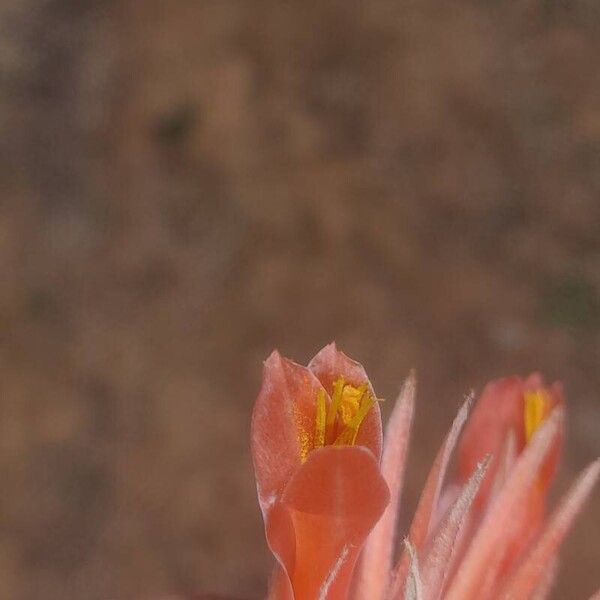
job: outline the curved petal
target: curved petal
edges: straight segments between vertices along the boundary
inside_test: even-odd
[[[381,518],[368,538],[361,558],[355,584],[354,597],[358,599],[381,600],[388,588],[391,571],[398,513],[406,463],[406,459],[413,416],[416,380],[413,372],[403,386],[386,427],[386,439],[383,452],[382,465],[382,474],[390,489],[390,503]]]
[[[306,368],[282,357],[276,350],[265,361],[262,386],[254,407],[251,426],[251,448],[260,505],[264,517],[274,503],[292,475],[300,467],[309,450],[313,446],[315,415],[315,399],[322,386],[313,374]]]
[[[579,477],[568,493],[523,561],[517,568],[500,597],[504,600],[527,600],[543,578],[548,567],[552,562],[561,543],[568,532],[575,518],[580,511],[591,493],[600,473],[600,460],[596,460]]]
[[[546,566],[545,572],[542,578],[533,592],[531,596],[531,600],[547,600],[552,592],[555,583],[558,570],[558,558],[556,555]]]
[[[429,473],[415,512],[410,528],[408,538],[413,546],[418,550],[422,547],[431,531],[436,512],[439,507],[442,488],[451,458],[460,434],[469,414],[472,397],[468,397],[461,406],[444,441],[437,454],[433,465]],[[394,569],[388,597],[395,600],[401,597],[404,589],[404,585],[408,571],[410,558],[406,548]]]
[[[319,380],[327,392],[331,396],[334,383],[339,376],[343,376],[346,382],[356,386],[367,383],[372,394],[376,396],[365,370],[361,364],[355,361],[337,349],[334,341],[317,353],[307,366],[310,370]],[[356,445],[364,446],[370,449],[379,462],[382,451],[382,430],[381,415],[379,406],[376,402],[362,423],[356,439]]]
[[[284,568],[278,562],[273,571],[269,584],[269,591],[266,600],[294,600],[294,596],[290,580]]]
[[[462,561],[446,597],[447,600],[464,600],[483,597],[477,594],[489,572],[490,561],[494,562],[499,557],[503,557],[507,549],[513,541],[515,527],[520,528],[522,518],[528,516],[525,511],[520,510],[527,502],[538,481],[539,471],[549,453],[562,426],[564,415],[562,408],[556,408],[538,430],[517,461],[502,489],[485,514]]]
[[[483,456],[490,454],[497,456],[504,443],[508,430],[513,429],[516,437],[518,452],[525,446],[524,430],[522,426],[523,416],[523,381],[518,375],[489,382],[485,387],[471,414],[463,432],[457,453],[459,479],[465,482]],[[482,484],[475,504],[482,507],[488,499],[497,466],[493,461]]]
[[[290,579],[296,559],[296,534],[289,510],[278,499],[269,510],[264,518],[265,524],[265,535],[270,549],[277,561],[271,577],[268,600],[294,600],[294,595]]]
[[[461,491],[460,495],[449,510],[425,552],[423,552],[422,568],[421,569],[425,600],[437,600],[440,596],[452,564],[452,558],[455,551],[455,545],[461,529],[468,515],[471,506],[490,461],[489,455],[483,462],[479,464],[475,472]]]
[[[287,509],[294,533],[294,549],[287,552],[284,565],[291,582],[295,600],[345,600],[357,557],[368,534],[380,517],[389,501],[388,488],[380,473],[378,465],[372,453],[361,446],[327,446],[311,452],[306,462],[296,472],[290,480],[281,497],[282,508]]]
[[[405,547],[410,561],[408,575],[405,586],[404,595],[404,600],[424,600],[423,591],[423,587],[417,553],[411,543],[407,540],[405,540]]]

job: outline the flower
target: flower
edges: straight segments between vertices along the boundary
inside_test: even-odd
[[[264,518],[267,541],[278,562],[271,584],[271,597],[275,599],[345,598],[360,550],[368,534],[379,519],[389,501],[389,491],[379,466],[382,449],[381,417],[373,389],[362,366],[351,360],[331,345],[320,351],[306,368],[284,358],[275,351],[265,362],[263,385],[255,405],[252,421],[252,449],[259,501]]]
[[[329,344],[305,368],[274,352],[265,362],[263,382],[252,416],[251,445],[259,502],[263,516],[267,541],[276,561],[269,588],[269,600],[522,600],[547,597],[557,570],[557,552],[574,519],[589,496],[600,472],[599,460],[585,469],[549,518],[546,512],[546,495],[556,470],[562,442],[565,406],[560,384],[545,385],[540,375],[499,379],[486,386],[467,423],[470,401],[464,403],[438,453],[425,484],[399,560],[394,561],[396,524],[414,407],[415,379],[412,374],[403,386],[388,423],[383,447],[379,402],[363,367]],[[457,466],[455,475],[449,467],[455,449]]]

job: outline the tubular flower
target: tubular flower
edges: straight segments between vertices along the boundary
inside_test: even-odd
[[[548,598],[557,568],[559,546],[592,490],[600,470],[599,460],[586,468],[549,518],[546,513],[545,498],[556,469],[563,437],[564,402],[560,385],[545,386],[539,374],[501,379],[487,384],[467,424],[470,400],[463,404],[435,459],[397,561],[395,557],[395,530],[414,407],[415,383],[413,375],[405,382],[386,428],[386,439],[382,449],[382,429],[378,400],[363,367],[329,344],[305,368],[274,353],[265,362],[263,382],[252,416],[252,451],[258,494],[268,544],[276,560],[269,588],[268,600],[520,600]],[[449,464],[456,449],[456,473],[450,473]]]
[[[363,368],[330,345],[317,354],[307,367],[300,366],[274,352],[265,363],[263,383],[252,417],[252,448],[259,502],[264,518],[267,541],[278,562],[272,578],[270,598],[278,599],[346,598],[357,558],[367,535],[379,519],[389,500],[389,490],[379,468],[382,445],[381,417],[375,394]]]

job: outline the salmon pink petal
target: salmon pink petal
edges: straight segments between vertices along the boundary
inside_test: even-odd
[[[423,590],[423,586],[421,578],[418,557],[413,545],[407,540],[405,540],[405,548],[406,552],[409,557],[409,566],[408,575],[404,591],[404,600],[424,600]]]
[[[313,374],[308,369],[282,357],[276,350],[265,362],[262,386],[254,408],[251,427],[251,447],[260,505],[264,517],[291,476],[301,464],[313,444],[315,421],[315,399],[322,386]]]
[[[308,367],[315,375],[330,395],[332,391],[334,382],[340,375],[344,376],[346,382],[356,386],[369,381],[368,377],[364,368],[361,364],[348,357],[345,353],[337,349],[335,342],[332,342],[320,350],[309,363]]]
[[[295,600],[342,600],[346,598],[355,563],[366,538],[389,502],[389,491],[373,455],[368,449],[358,446],[328,446],[311,451],[306,462],[295,473],[286,487],[281,499],[282,504],[289,513],[295,535],[295,548],[292,561],[284,565],[291,581]]]
[[[269,584],[269,591],[266,600],[294,600],[294,596],[290,580],[283,567],[279,564],[277,564],[271,576]]]
[[[308,367],[321,383],[331,397],[334,383],[340,376],[344,377],[345,382],[357,387],[362,384],[367,383],[371,394],[377,398],[365,370],[361,364],[353,360],[338,350],[334,342],[320,350],[309,363]],[[356,445],[368,447],[379,461],[381,457],[382,447],[382,432],[381,415],[379,406],[376,402],[363,421],[357,434]]]
[[[485,579],[492,559],[499,556],[503,556],[512,539],[515,514],[519,514],[519,508],[528,502],[532,490],[539,480],[539,471],[552,448],[563,421],[564,416],[562,408],[556,408],[535,433],[517,461],[502,489],[485,514],[462,561],[445,600],[468,600],[482,597],[477,595],[479,589],[486,583]]]
[[[431,530],[434,512],[438,504],[451,456],[457,443],[461,431],[468,417],[472,397],[468,397],[461,407],[436,457],[428,476],[412,521],[408,538],[416,549],[420,549],[424,543]],[[393,599],[400,598],[403,592],[405,579],[408,571],[409,563],[409,554],[405,551],[394,571],[390,590],[388,597]]]
[[[557,434],[557,438],[542,468],[541,474],[542,488],[547,489],[551,483],[558,469],[565,435],[564,428],[561,428]],[[550,398],[552,408],[565,406],[562,383],[556,382],[545,389]]]
[[[277,600],[293,599],[293,595],[288,568],[295,563],[296,549],[296,539],[294,527],[290,513],[280,500],[276,500],[269,509],[265,519],[265,535],[270,549],[277,561],[270,583],[270,599]]]
[[[450,461],[461,432],[467,420],[472,402],[472,396],[469,396],[463,403],[456,416],[442,446],[438,452],[418,504],[410,530],[410,540],[418,549],[423,544],[427,536],[431,531],[435,508],[438,504]]]
[[[525,444],[525,435],[523,425],[523,380],[517,376],[512,376],[492,381],[486,385],[471,414],[462,436],[458,451],[458,469],[460,477],[464,482],[484,455],[491,454],[497,457],[503,445],[508,431],[512,429],[515,433],[518,450],[522,449]],[[479,506],[484,506],[489,495],[497,464],[491,464],[486,478],[482,485],[477,500]]]
[[[581,510],[585,502],[591,493],[600,472],[600,461],[595,461],[581,474],[549,521],[544,530],[510,580],[505,590],[500,597],[504,600],[527,600],[543,577],[547,566],[552,560],[577,515]]]
[[[411,374],[404,384],[386,428],[386,442],[384,446],[381,471],[390,489],[390,502],[383,515],[368,538],[361,558],[359,570],[357,574],[355,597],[359,599],[379,600],[384,597],[391,571],[397,518],[404,475],[409,437],[413,417],[416,382],[414,374]]]
[[[424,600],[438,600],[449,572],[456,541],[485,473],[490,461],[489,455],[477,468],[442,522],[422,560],[421,574],[423,582]]]
[[[495,456],[493,460],[495,464],[495,473],[490,492],[490,499],[495,498],[503,487],[517,459],[517,453],[515,436],[514,431],[510,430],[507,435],[502,448],[500,452]]]
[[[549,598],[555,583],[558,570],[558,560],[556,556],[545,566],[545,570],[543,575],[537,586],[531,596],[531,600],[546,600]]]

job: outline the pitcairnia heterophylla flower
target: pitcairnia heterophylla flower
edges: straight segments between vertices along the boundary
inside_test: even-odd
[[[467,421],[470,400],[461,407],[433,463],[404,543],[396,544],[395,531],[415,399],[415,376],[408,377],[395,405],[383,437],[379,401],[363,367],[329,344],[304,368],[275,352],[265,361],[263,383],[253,412],[251,442],[258,494],[268,544],[276,560],[269,587],[268,600],[519,600],[548,598],[557,570],[559,546],[592,490],[600,469],[598,460],[585,469],[553,512],[546,512],[546,496],[555,473],[562,443],[565,408],[560,385],[545,386],[540,376],[502,378],[487,385]]]

